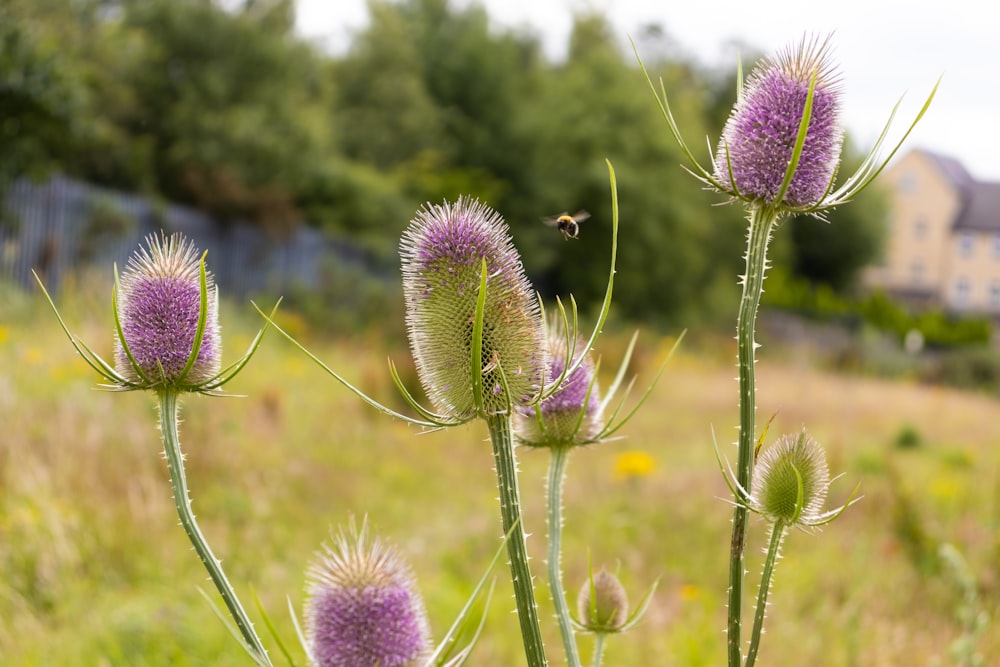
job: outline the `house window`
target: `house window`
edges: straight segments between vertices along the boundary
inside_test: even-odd
[[[908,170],[902,177],[900,181],[900,190],[904,193],[911,193],[915,191],[917,187],[917,179],[916,175],[912,170]]]
[[[1000,310],[1000,281],[994,280],[991,284],[989,290],[989,302],[991,310]]]
[[[928,225],[925,219],[921,217],[922,218],[917,218],[914,224],[914,234],[917,239],[922,239],[926,237],[927,233],[927,229]]]
[[[969,257],[973,254],[974,244],[974,237],[971,233],[965,232],[959,235],[959,252],[962,257]]]
[[[969,303],[971,295],[971,288],[970,281],[965,277],[959,277],[956,283],[955,292],[955,297],[957,305],[966,305]]]
[[[910,268],[910,281],[914,286],[919,285],[922,283],[924,275],[924,264],[918,260],[911,263]]]
[[[992,236],[992,249],[993,255],[995,259],[1000,259],[1000,234]]]

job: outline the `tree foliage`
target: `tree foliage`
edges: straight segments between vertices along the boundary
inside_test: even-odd
[[[856,283],[862,268],[876,261],[882,253],[886,232],[885,222],[888,214],[887,194],[876,185],[861,193],[851,205],[832,210],[826,222],[807,217],[792,221],[791,235],[793,244],[793,270],[799,276],[814,284],[825,284],[840,292],[845,292],[857,287]],[[847,146],[848,156],[840,171],[852,174],[859,159]]]
[[[86,92],[72,61],[61,52],[58,40],[40,24],[36,15],[25,15],[23,8],[13,5],[0,5],[0,188],[13,178],[22,175],[37,176],[61,164],[67,157],[66,146],[73,141],[79,130],[78,120]]]
[[[692,324],[734,299],[745,225],[736,207],[721,207],[680,168],[683,160],[639,73],[633,54],[600,13],[576,15],[567,55],[556,62],[544,57],[538,35],[495,27],[483,6],[439,0],[369,0],[370,24],[355,35],[345,53],[331,55],[295,36],[293,0],[234,3],[220,0],[7,0],[0,12],[0,178],[57,170],[93,181],[199,207],[225,220],[246,220],[280,234],[303,222],[349,236],[388,264],[394,256],[400,232],[419,205],[469,193],[505,214],[535,285],[546,295],[573,293],[582,305],[598,302],[603,291],[610,249],[611,209],[605,158],[618,172],[621,224],[616,314],[652,322]],[[651,73],[662,78],[691,146],[715,142],[736,92],[733,72],[710,71],[683,54],[664,27],[640,28],[637,43]],[[781,249],[801,277],[846,289],[877,246],[878,222],[885,213],[875,197],[830,215],[830,223],[797,219]],[[566,241],[541,218],[582,208],[592,212],[577,241]]]

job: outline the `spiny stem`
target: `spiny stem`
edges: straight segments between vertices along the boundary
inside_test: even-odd
[[[266,664],[271,664],[263,645],[253,629],[253,625],[238,599],[223,570],[220,561],[216,558],[197,524],[190,502],[178,431],[178,392],[170,387],[158,391],[162,435],[175,504],[182,525],[199,557],[224,601],[247,645],[261,657]]]
[[[548,495],[548,528],[549,532],[547,562],[549,586],[569,667],[580,667],[581,663],[561,578],[562,494],[562,488],[570,447],[550,447],[551,452],[547,483]]]
[[[754,374],[755,354],[755,324],[767,264],[766,253],[772,230],[779,217],[778,211],[768,208],[755,208],[750,210],[746,265],[737,325],[740,409],[737,468],[738,489],[749,490],[751,486],[755,430],[755,381]],[[732,531],[729,576],[728,621],[728,667],[740,667],[742,662],[742,609],[745,566],[745,547],[748,524],[748,512],[741,498],[736,498]]]
[[[595,637],[595,642],[593,660],[593,667],[600,667],[603,658],[604,642],[606,637],[606,633],[597,633]]]
[[[777,559],[786,527],[783,521],[779,520],[773,525],[765,562],[762,574],[750,644],[746,661],[745,667],[753,667],[757,655],[766,609],[768,593]]]
[[[506,415],[491,415],[486,418],[493,448],[498,485],[503,530],[507,537],[507,548],[518,616],[528,667],[544,667],[547,663],[541,636],[532,578],[529,566],[523,524],[521,520],[518,477],[510,417]]]

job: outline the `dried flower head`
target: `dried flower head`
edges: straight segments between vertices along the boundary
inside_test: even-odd
[[[823,448],[803,430],[797,434],[786,434],[760,454],[755,475],[753,479],[749,502],[751,507],[773,523],[781,522],[786,525],[812,526],[822,522],[829,516],[822,511],[831,480]]]
[[[140,248],[130,259],[127,267],[121,276],[116,298],[117,313],[120,335],[116,338],[115,371],[131,385],[144,387],[173,386],[179,389],[195,389],[217,376],[221,366],[221,344],[218,320],[218,293],[211,273],[205,273],[206,313],[202,313],[201,258],[192,244],[177,233],[169,237],[152,235],[147,238],[147,248]],[[204,325],[199,348],[193,362],[189,364],[201,321]]]
[[[505,223],[498,213],[475,200],[460,197],[454,204],[428,205],[422,208],[403,235],[400,246],[407,326],[411,350],[423,387],[438,411],[451,418],[464,419],[476,414],[472,363],[473,337],[482,268],[485,260],[487,276],[481,354],[483,409],[487,415],[508,411],[510,402],[521,405],[538,393],[544,360],[542,319],[539,307]],[[509,402],[503,383],[509,388]]]
[[[815,207],[832,189],[832,183],[839,161],[843,135],[840,123],[840,103],[841,93],[839,77],[829,58],[829,38],[822,41],[805,39],[795,48],[789,48],[774,58],[766,60],[753,71],[724,128],[715,160],[715,179],[729,192],[749,201],[799,208]],[[791,160],[812,84],[814,86],[811,111],[805,141],[797,167],[781,201],[777,201]]]
[[[318,667],[415,667],[424,664],[430,652],[430,632],[423,600],[418,594],[413,574],[395,548],[370,535],[366,521],[359,530],[352,520],[348,530],[339,532],[332,547],[325,544],[308,571],[305,610],[305,636],[312,663]]]
[[[546,381],[552,382],[565,375],[558,389],[535,405],[519,407],[515,413],[515,431],[520,441],[529,446],[551,447],[574,446],[593,442],[603,428],[600,394],[595,375],[595,365],[589,353],[572,373],[564,374],[571,364],[578,360],[581,351],[585,349],[585,342],[578,339],[573,353],[576,357],[568,359],[567,338],[561,326],[549,327],[547,338],[548,363]]]

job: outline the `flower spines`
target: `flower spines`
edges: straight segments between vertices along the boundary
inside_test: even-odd
[[[339,534],[333,546],[325,545],[307,573],[306,636],[310,656],[317,667],[415,667],[423,664],[430,652],[430,633],[424,604],[418,593],[412,572],[395,549],[377,538],[370,538],[366,523],[359,529],[352,523],[350,529]]]
[[[829,58],[829,40],[803,40],[796,48],[790,48],[755,69],[724,128],[715,160],[715,178],[732,192],[742,198],[771,205],[785,205],[795,208],[817,205],[829,191],[839,162],[843,134],[840,122],[840,80]],[[811,85],[813,89],[812,107],[805,141],[796,170],[781,201],[776,201],[792,156]]]
[[[221,368],[221,348],[218,319],[218,294],[212,275],[206,272],[207,310],[204,316],[205,326],[197,356],[187,374],[182,377],[196,340],[201,311],[200,257],[192,244],[176,234],[169,237],[147,237],[147,248],[141,248],[130,260],[120,279],[120,288],[116,296],[119,323],[129,352],[117,336],[115,342],[115,366],[118,374],[134,384],[196,386],[216,376]]]
[[[830,475],[823,448],[804,431],[794,434],[786,434],[761,453],[753,480],[750,498],[751,506],[772,522],[780,521],[787,525],[812,526],[823,517],[823,508],[830,484]]]
[[[460,198],[454,204],[428,205],[421,209],[401,239],[402,275],[410,346],[422,384],[438,411],[457,418],[469,417],[476,410],[471,385],[472,339],[483,260],[486,264],[487,278],[482,340],[483,395],[486,413],[493,414],[507,410],[507,400],[499,373],[503,371],[513,404],[523,403],[538,392],[542,368],[541,341],[542,323],[540,310],[506,226],[499,214],[475,200]]]

